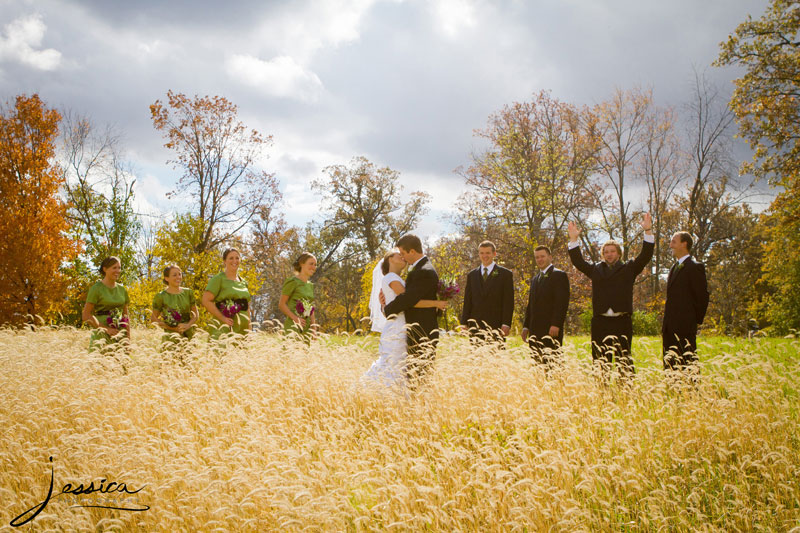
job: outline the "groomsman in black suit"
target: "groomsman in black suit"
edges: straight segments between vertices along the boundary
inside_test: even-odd
[[[513,314],[514,297],[513,276],[512,271],[494,263],[497,254],[495,244],[488,240],[480,243],[478,253],[481,265],[468,273],[460,323],[468,328],[471,340],[489,341],[494,340],[502,341],[509,333]]]
[[[670,270],[667,283],[667,292],[662,330],[663,344],[663,369],[684,370],[697,363],[696,348],[697,326],[703,322],[709,302],[709,295],[704,264],[696,261],[690,255],[693,242],[690,233],[682,231],[674,234],[670,242],[670,247],[674,256],[677,260]]]
[[[615,240],[608,241],[600,248],[604,261],[593,263],[586,262],[580,250],[579,243],[580,229],[571,221],[568,226],[570,240],[569,247],[569,255],[574,266],[592,280],[592,297],[593,315],[591,323],[592,357],[605,370],[609,369],[613,358],[617,363],[621,374],[628,376],[633,375],[634,367],[631,355],[633,298],[633,289],[635,280],[652,258],[654,247],[651,215],[646,213],[641,224],[645,232],[641,253],[634,259],[621,263],[621,247]]]
[[[407,349],[406,372],[410,386],[414,387],[431,370],[434,360],[439,334],[436,308],[419,308],[413,307],[421,300],[437,300],[439,276],[430,261],[422,252],[421,240],[416,235],[406,234],[399,239],[396,244],[402,257],[406,260],[409,266],[404,293],[400,294],[383,309],[386,317],[404,312],[407,326]]]
[[[564,334],[564,324],[568,307],[570,292],[569,280],[565,272],[554,267],[550,249],[546,246],[538,246],[534,251],[534,257],[540,272],[531,279],[528,301],[521,336],[523,341],[527,341],[532,351],[533,358],[536,362],[550,366],[558,361]]]

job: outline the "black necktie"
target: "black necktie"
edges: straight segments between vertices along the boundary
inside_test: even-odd
[[[678,265],[682,264],[679,262],[675,262],[671,268],[668,275],[668,282],[670,281],[674,274],[677,269]]]

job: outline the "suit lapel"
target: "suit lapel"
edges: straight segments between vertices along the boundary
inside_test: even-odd
[[[676,262],[668,277],[668,283],[667,288],[671,287],[672,284],[674,284],[676,278],[679,276],[681,271],[685,269],[688,263],[692,258],[690,256],[685,259],[683,263]]]

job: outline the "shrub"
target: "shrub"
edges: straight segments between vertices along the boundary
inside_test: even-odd
[[[634,335],[660,335],[661,331],[661,326],[658,315],[657,313],[650,313],[639,311],[634,311],[632,318]]]

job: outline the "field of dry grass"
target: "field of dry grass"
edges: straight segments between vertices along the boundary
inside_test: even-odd
[[[658,367],[658,338],[637,340],[634,356],[640,370],[630,386],[601,385],[589,374],[584,338],[568,338],[566,368],[551,377],[532,367],[523,346],[473,351],[461,337],[442,341],[435,370],[427,386],[409,399],[362,389],[358,379],[377,355],[375,338],[326,338],[307,347],[264,334],[253,335],[240,347],[218,355],[201,342],[195,345],[185,367],[158,354],[158,332],[137,329],[126,373],[110,358],[87,354],[87,331],[44,329],[34,332],[0,330],[0,500],[0,531],[12,530],[11,520],[45,500],[53,471],[53,496],[38,516],[20,529],[32,531],[320,531],[717,531],[800,530],[800,343],[796,340],[715,340],[702,344],[703,374],[698,387],[669,386]],[[65,484],[101,487],[90,494],[61,494]],[[145,511],[123,511],[77,505],[148,507]],[[111,482],[122,483],[136,495],[109,490]]]

